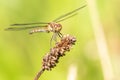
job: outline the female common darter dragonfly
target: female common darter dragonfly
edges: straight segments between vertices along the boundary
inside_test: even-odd
[[[16,31],[20,30],[33,29],[30,31],[30,35],[31,34],[38,32],[45,32],[50,33],[48,32],[53,32],[53,37],[52,35],[51,41],[54,37],[55,38],[57,37],[54,35],[58,35],[61,39],[62,35],[61,32],[60,32],[62,28],[62,25],[57,22],[60,22],[69,18],[77,14],[76,12],[85,7],[87,5],[84,5],[76,9],[61,16],[60,16],[51,22],[46,23],[46,22],[31,23],[16,24],[12,24],[11,26],[14,26],[12,27],[7,28],[4,30]],[[13,27],[15,26],[17,26],[17,27]],[[43,25],[45,26],[40,26]],[[37,25],[39,26],[36,26]]]

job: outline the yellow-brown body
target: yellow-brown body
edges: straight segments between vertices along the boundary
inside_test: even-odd
[[[38,32],[47,32],[50,33],[48,32],[59,33],[61,31],[62,27],[62,25],[58,23],[54,22],[50,22],[46,27],[41,28],[37,28],[30,31],[30,34]]]

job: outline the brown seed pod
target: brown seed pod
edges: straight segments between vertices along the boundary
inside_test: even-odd
[[[42,64],[42,69],[36,76],[34,80],[38,80],[41,74],[46,70],[50,70],[55,67],[58,62],[59,58],[63,56],[64,56],[66,51],[70,51],[70,47],[71,49],[72,45],[75,45],[76,39],[75,37],[69,35],[65,35],[61,38],[60,42],[57,42],[54,47],[49,50],[51,51],[47,53],[43,59]]]

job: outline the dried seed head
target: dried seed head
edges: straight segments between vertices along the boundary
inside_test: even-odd
[[[57,64],[59,59],[61,56],[64,56],[66,51],[70,51],[70,48],[73,47],[71,46],[75,44],[76,40],[76,38],[72,36],[68,35],[64,35],[61,40],[61,41],[56,43],[55,47],[51,48],[50,52],[43,58],[43,62],[42,69],[45,70],[50,70],[56,66],[56,62]]]
[[[73,47],[71,46],[75,44],[76,40],[76,38],[72,36],[68,35],[64,35],[61,39],[59,43],[58,41],[55,45],[55,47],[51,48],[49,54],[48,52],[44,58],[43,57],[42,67],[41,71],[39,71],[34,80],[38,80],[42,73],[46,70],[50,70],[55,67],[58,62],[59,58],[63,56],[64,56],[66,51],[70,51],[70,48]]]

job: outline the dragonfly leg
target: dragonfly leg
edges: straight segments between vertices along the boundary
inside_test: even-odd
[[[58,34],[57,33],[53,33],[53,34],[50,40],[50,49],[52,46],[52,41],[55,40],[53,41],[57,42],[57,36]]]
[[[57,42],[57,37],[58,35],[61,39],[63,37],[62,33],[58,32],[60,33],[56,32],[58,33],[53,33],[53,34],[50,41],[50,49],[52,46],[52,41],[54,40],[56,44]]]
[[[63,37],[62,33],[59,32],[58,35],[61,39]]]

